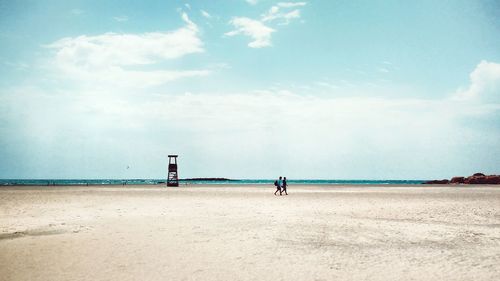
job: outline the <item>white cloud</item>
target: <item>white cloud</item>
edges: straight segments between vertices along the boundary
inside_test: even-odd
[[[201,13],[203,17],[207,18],[208,19],[212,18],[212,17],[208,12],[204,10],[200,10]]]
[[[248,44],[249,47],[256,48],[260,48],[264,47],[271,46],[271,35],[275,30],[265,25],[259,21],[244,17],[234,17],[230,22],[236,29],[232,31],[225,33],[225,35],[230,36],[234,36],[239,34],[243,34],[251,37],[254,40]]]
[[[257,4],[259,0],[244,0],[251,5],[256,5]]]
[[[56,59],[63,63],[68,63],[77,66],[97,65],[108,66],[142,64],[149,64],[155,62],[156,59],[169,59],[178,58],[188,54],[203,52],[203,44],[201,40],[198,36],[198,28],[185,14],[181,15],[187,26],[172,32],[155,32],[140,34],[125,34],[107,33],[95,36],[88,36],[84,35],[76,37],[69,37],[61,39],[47,46],[49,48],[56,49]]]
[[[278,20],[280,20],[279,25],[288,25],[291,21],[291,20],[300,18],[300,10],[296,9],[289,11],[289,8],[301,7],[306,5],[306,2],[280,2],[268,9],[268,12],[262,15],[262,22],[268,22]],[[285,11],[282,10],[285,9]]]
[[[198,32],[198,28],[196,24],[190,20],[187,14],[186,13],[182,13],[181,17],[186,24],[187,22],[187,28],[192,31],[194,32]]]
[[[460,100],[484,102],[498,104],[500,104],[500,63],[489,62],[484,60],[482,60],[470,74],[470,86],[466,89],[458,90],[454,96],[455,99]]]
[[[265,22],[270,22],[277,21],[279,25],[288,25],[293,19],[297,19],[301,17],[300,10],[296,9],[290,11],[289,8],[305,6],[308,2],[280,2],[271,7],[267,13],[261,15],[261,19],[259,20],[252,19],[245,17],[234,17],[230,22],[236,29],[224,34],[228,36],[233,36],[239,34],[243,34],[251,37],[255,40],[251,42],[247,46],[254,48],[259,48],[271,46],[271,34],[277,30],[265,25]]]
[[[284,19],[284,22],[280,24],[289,24],[289,22],[293,19],[300,18],[300,10],[293,10],[293,11],[283,14],[282,18]]]
[[[109,33],[93,36],[87,36],[69,37],[61,39],[47,46],[47,47],[56,51],[52,64],[66,76],[73,79],[88,80],[102,80],[117,81],[129,86],[133,83],[144,86],[156,85],[183,77],[207,75],[208,71],[197,70],[183,71],[146,70],[128,69],[133,66],[138,67],[148,65],[153,65],[164,60],[179,58],[191,54],[204,52],[203,43],[198,35],[198,28],[184,12],[181,17],[187,25],[172,32],[155,32],[139,34],[123,34]]]
[[[126,16],[117,16],[113,17],[114,20],[118,22],[124,22],[129,20],[130,19]]]
[[[306,2],[281,2],[277,3],[278,8],[279,7],[288,8],[304,6],[308,3]]]

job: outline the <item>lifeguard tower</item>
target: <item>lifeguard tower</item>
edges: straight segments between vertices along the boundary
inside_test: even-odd
[[[169,159],[168,171],[167,186],[175,186],[175,187],[179,186],[178,174],[177,165],[177,159],[178,155],[168,155]]]

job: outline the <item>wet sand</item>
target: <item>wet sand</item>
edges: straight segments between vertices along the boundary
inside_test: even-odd
[[[155,186],[73,187],[0,187],[0,280],[326,280],[500,280],[500,187],[486,186],[293,186],[289,187],[289,196],[273,196],[274,188],[270,186],[239,186],[213,187],[205,186],[170,188]]]

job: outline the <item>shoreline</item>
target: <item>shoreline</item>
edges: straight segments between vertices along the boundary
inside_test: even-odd
[[[79,188],[83,189],[88,188],[113,188],[132,189],[134,188],[149,189],[182,190],[182,189],[197,188],[264,188],[275,189],[274,184],[249,184],[245,183],[239,184],[235,183],[225,184],[207,184],[181,184],[177,187],[172,187],[165,184],[128,184],[124,185],[120,184],[100,184],[78,185],[7,185],[0,185],[0,190],[6,190],[4,189],[25,187],[45,189],[62,188]],[[440,188],[478,188],[485,187],[500,188],[500,186],[495,184],[413,184],[289,184],[288,189],[299,188],[358,188],[381,187],[388,187],[386,188],[399,187],[403,188],[406,187],[419,187],[423,189]]]
[[[93,185],[161,185],[166,184],[166,180],[162,179],[77,179],[0,179],[0,186],[25,185],[56,186],[54,185],[78,185],[82,186]],[[287,183],[294,185],[373,185],[375,184],[379,185],[398,184],[404,185],[413,184],[421,184],[425,182],[424,180],[369,180],[353,179],[349,180],[323,179],[290,179]],[[273,179],[245,179],[223,180],[214,180],[195,179],[191,180],[179,180],[180,185],[192,184],[201,185],[229,185],[236,184],[240,185],[263,184],[268,184],[273,185],[275,180]]]

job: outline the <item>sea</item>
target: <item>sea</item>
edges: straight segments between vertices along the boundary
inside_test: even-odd
[[[89,185],[96,186],[121,185],[166,185],[166,179],[0,179],[0,186],[24,185],[27,186],[33,185],[44,186],[85,186]],[[427,180],[361,180],[357,179],[349,180],[343,180],[307,179],[289,179],[287,184],[314,185],[406,185],[421,184]],[[265,184],[273,185],[275,179],[242,179],[220,180],[181,180],[179,182],[180,186],[185,185],[229,185],[233,184],[244,185],[246,184],[251,185],[258,184],[267,185]]]

